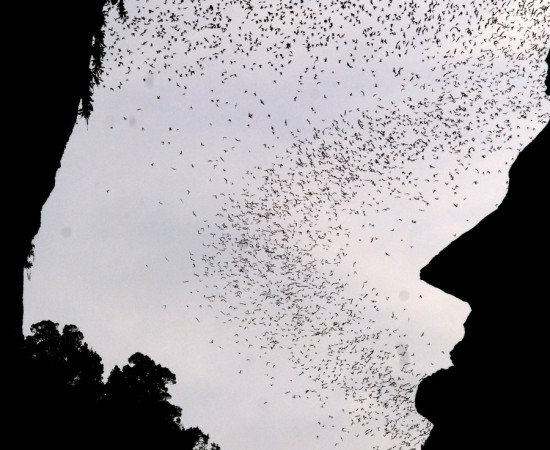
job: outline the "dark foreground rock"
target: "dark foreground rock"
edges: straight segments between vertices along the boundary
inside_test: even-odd
[[[547,359],[548,321],[545,305],[548,300],[548,251],[549,235],[548,216],[550,123],[521,153],[509,171],[509,189],[500,206],[472,229],[454,241],[421,270],[420,279],[470,304],[471,312],[465,324],[465,337],[451,352],[453,367],[437,372],[421,382],[416,399],[417,410],[435,425],[423,449],[428,450],[537,448],[546,438],[546,425],[541,412],[548,403],[548,376],[542,363]]]

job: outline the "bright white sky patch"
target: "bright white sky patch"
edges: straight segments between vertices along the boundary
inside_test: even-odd
[[[381,449],[419,448],[431,425],[414,411],[415,390],[422,377],[450,364],[449,351],[461,338],[468,307],[418,280],[419,271],[436,253],[494,209],[505,195],[508,166],[548,120],[550,108],[543,95],[549,14],[539,1],[520,8],[514,1],[498,11],[487,2],[419,3],[296,1],[291,8],[276,2],[170,2],[142,1],[128,3],[130,23],[110,31],[105,88],[97,90],[90,124],[78,123],[68,145],[54,192],[44,208],[30,281],[25,286],[25,326],[44,319],[77,324],[109,370],[139,350],[176,373],[178,380],[172,391],[174,402],[183,407],[183,424],[200,427],[226,450],[258,449]]]

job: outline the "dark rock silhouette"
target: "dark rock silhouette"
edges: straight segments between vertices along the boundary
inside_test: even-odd
[[[536,448],[547,437],[539,406],[548,404],[546,373],[539,363],[545,360],[547,337],[547,321],[542,308],[547,297],[548,226],[545,206],[548,200],[548,166],[550,147],[550,123],[537,137],[522,151],[510,169],[508,191],[504,199],[497,209],[439,253],[420,273],[422,280],[468,303],[472,308],[465,324],[465,337],[451,352],[453,366],[435,373],[421,382],[416,397],[417,410],[435,425],[424,446],[425,450]],[[546,77],[546,93],[550,96],[550,76]],[[550,64],[550,52],[545,61]]]
[[[40,226],[42,208],[55,185],[55,178],[66,145],[79,115],[87,119],[92,111],[92,89],[101,79],[103,50],[103,27],[109,7],[118,3],[119,14],[124,14],[123,0],[87,0],[83,1],[59,0],[55,2],[9,2],[5,7],[5,17],[25,22],[20,31],[25,38],[15,38],[16,44],[10,44],[6,52],[10,72],[7,78],[7,109],[10,118],[7,130],[7,140],[13,148],[8,152],[7,159],[10,178],[5,225],[8,237],[7,264],[4,270],[7,289],[3,330],[8,351],[16,350],[23,340],[23,289],[24,271],[31,263],[33,251],[32,242]]]

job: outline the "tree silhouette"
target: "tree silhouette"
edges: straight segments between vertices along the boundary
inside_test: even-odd
[[[54,445],[58,448],[78,448],[109,443],[109,447],[150,445],[156,448],[167,448],[175,446],[181,450],[199,448],[220,449],[214,444],[208,447],[209,437],[197,427],[186,429],[181,425],[181,408],[170,403],[168,387],[176,382],[176,377],[170,370],[156,363],[149,357],[140,353],[133,354],[122,368],[116,366],[111,372],[106,383],[103,382],[103,366],[100,356],[88,347],[81,333],[75,325],[66,325],[60,334],[57,323],[46,320],[31,326],[31,334],[24,339],[18,382],[11,397],[14,401],[11,418],[15,425],[8,428],[12,433],[23,426],[33,431],[23,438],[26,445]]]
[[[180,422],[181,408],[169,403],[168,384],[175,384],[176,378],[171,371],[157,364],[147,356],[140,353],[135,353],[129,359],[129,364],[121,368],[117,366],[113,369],[105,386],[105,396],[102,403],[102,408],[111,427],[110,434],[118,433],[125,441],[130,438],[138,443],[145,441],[165,442],[178,440],[181,433],[181,426]]]

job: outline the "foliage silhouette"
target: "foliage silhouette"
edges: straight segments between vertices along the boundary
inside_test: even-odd
[[[26,337],[22,348],[17,387],[12,416],[20,425],[32,426],[32,431],[24,440],[26,445],[54,445],[59,448],[79,448],[109,443],[109,446],[150,445],[156,448],[167,448],[175,446],[183,450],[196,448],[213,449],[220,448],[215,444],[209,445],[209,437],[196,427],[187,429],[181,425],[181,408],[170,403],[168,387],[176,382],[176,377],[170,370],[156,363],[149,357],[140,353],[133,354],[122,368],[115,366],[104,384],[103,379],[103,366],[100,356],[88,347],[81,333],[75,325],[66,325],[60,334],[57,323],[46,320],[31,326],[31,335]]]
[[[105,19],[111,5],[116,5],[119,16],[124,21],[127,17],[127,13],[125,7],[124,0],[94,0],[101,4],[101,8],[96,8],[90,20],[90,27],[92,36],[90,54],[90,63],[88,68],[87,79],[80,94],[81,98],[81,105],[78,111],[79,115],[88,120],[93,110],[93,93],[94,87],[100,84],[103,73],[103,59],[105,55],[104,34]]]

